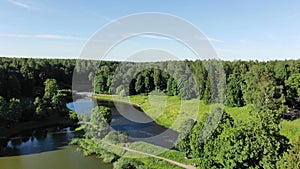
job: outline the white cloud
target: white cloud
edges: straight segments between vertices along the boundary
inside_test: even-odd
[[[85,40],[83,39],[78,37],[72,36],[57,35],[51,34],[37,34],[39,35],[34,35],[35,38],[51,39],[67,40]]]
[[[32,38],[45,39],[49,39],[66,40],[85,40],[85,39],[73,36],[58,35],[52,34],[0,34],[0,37],[17,38]]]
[[[175,40],[166,36],[151,34],[144,34],[142,35],[139,36],[142,37],[155,39],[170,40]],[[225,43],[223,42],[225,41],[217,39],[209,37],[203,37],[199,39],[207,40],[211,42]],[[195,37],[198,38],[200,37]]]
[[[165,36],[152,34],[143,34],[138,36],[141,37],[155,39],[170,40],[172,40],[172,38],[169,38]]]
[[[222,40],[217,39],[209,37],[206,38],[211,42],[213,42],[224,43],[224,41]]]
[[[8,2],[17,6],[28,9],[33,9],[33,7],[31,5],[27,4],[24,3],[16,0],[7,0]]]
[[[205,35],[201,36],[200,35],[196,35],[195,38],[198,39],[203,40],[207,40],[211,42],[224,43],[224,41],[222,40],[210,37],[206,37]]]

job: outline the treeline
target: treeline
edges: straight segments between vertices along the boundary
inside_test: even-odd
[[[263,100],[261,95],[267,94],[273,98],[280,98],[279,101],[292,108],[300,108],[299,95],[300,97],[300,60],[272,61],[265,62],[251,61],[215,61],[217,60],[203,61],[198,60],[196,61],[176,61],[152,63],[108,62],[101,62],[95,72],[89,75],[91,81],[93,81],[94,90],[96,93],[109,94],[121,94],[125,95],[146,94],[154,90],[159,90],[170,96],[179,96],[185,99],[190,99],[195,98],[202,99],[207,103],[223,103],[229,106],[238,107],[248,104],[253,104],[258,106],[262,104],[272,104],[271,99]]]
[[[72,75],[80,76],[82,81],[86,83],[92,83],[96,93],[111,94],[120,94],[122,91],[129,95],[142,94],[146,94],[154,90],[159,90],[171,96],[177,95],[187,99],[195,98],[204,99],[207,103],[224,101],[226,105],[233,106],[242,106],[248,104],[256,104],[260,97],[257,94],[269,85],[276,93],[274,97],[283,97],[284,102],[291,107],[299,108],[299,88],[300,60],[272,61],[265,62],[251,61],[218,61],[214,60],[206,61],[175,61],[152,63],[140,63],[86,60],[52,59],[12,58],[0,58],[0,96],[7,100],[12,98],[21,99],[21,98],[42,96],[44,93],[44,82],[48,79],[55,79],[60,88],[68,89],[72,89]],[[220,99],[216,101],[212,99]]]
[[[72,76],[75,65],[75,60],[55,59],[43,59],[21,58],[0,58],[0,96],[4,97],[5,99],[31,97],[35,97],[39,95],[44,92],[44,82],[48,79],[56,79],[59,85],[63,88],[71,88],[72,82]]]
[[[18,122],[44,118],[56,112],[61,112],[63,116],[68,113],[64,103],[71,101],[72,85],[77,83],[85,87],[91,84],[93,90],[97,93],[126,95],[147,94],[155,90],[170,96],[176,96],[186,99],[203,99],[207,104],[214,103],[223,103],[228,106],[237,107],[252,104],[255,108],[248,120],[242,121],[237,121],[232,118],[220,107],[213,108],[210,112],[204,115],[202,120],[195,122],[189,119],[182,127],[183,135],[180,135],[177,148],[185,153],[188,158],[196,159],[197,165],[203,168],[274,168],[279,166],[283,168],[289,167],[293,168],[297,167],[297,158],[300,153],[299,145],[296,141],[289,150],[288,140],[280,134],[280,120],[287,107],[300,109],[300,60],[272,61],[265,62],[251,61],[219,61],[215,60],[203,61],[177,61],[150,63],[140,63],[84,60],[5,58],[0,58],[0,116],[1,126],[11,125]],[[101,124],[96,124],[98,116],[97,114],[91,118],[93,126],[82,126],[86,130],[91,129],[100,131],[92,133],[101,138],[108,130]],[[217,126],[213,133],[209,132],[213,125]],[[115,136],[109,136],[109,140],[115,140]],[[100,109],[95,112],[109,112]],[[219,120],[217,115],[222,115]],[[107,120],[111,119],[107,114]],[[88,139],[95,136],[87,136]],[[92,128],[96,126],[101,128]],[[113,159],[110,155],[109,159]]]
[[[0,58],[0,94],[2,102],[0,115],[0,119],[12,123],[18,121],[24,121],[29,120],[33,117],[33,113],[39,114],[49,111],[47,108],[52,101],[52,99],[45,97],[45,82],[49,79],[54,79],[58,90],[65,89],[71,89],[73,84],[77,83],[92,87],[83,90],[93,90],[97,93],[110,94],[132,95],[141,94],[147,94],[155,90],[161,91],[170,96],[178,96],[184,99],[190,99],[195,98],[203,100],[207,103],[223,103],[229,106],[237,107],[252,104],[258,106],[266,104],[278,104],[271,102],[272,98],[278,98],[277,101],[291,108],[300,108],[300,85],[300,60],[272,61],[265,62],[251,61],[232,61],[234,62],[213,60],[207,61],[175,61],[151,63],[118,62],[110,61],[81,60],[69,59],[43,59],[21,58]],[[266,100],[262,100],[262,95],[268,95],[270,98]],[[57,97],[67,94],[60,92]]]
[[[19,122],[22,122],[44,118],[50,115],[57,114],[51,112],[60,112],[64,114],[67,112],[64,100],[71,100],[71,94],[72,76],[75,65],[75,60],[44,59],[20,58],[0,58],[0,115],[1,127],[10,127]],[[69,89],[67,90],[60,90],[62,89]]]

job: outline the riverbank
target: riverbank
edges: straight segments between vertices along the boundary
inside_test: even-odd
[[[209,111],[214,106],[220,106],[218,105],[207,105],[202,101],[196,99],[188,100],[182,100],[175,96],[154,96],[155,98],[154,100],[152,96],[138,95],[136,96],[130,96],[127,104],[131,104],[130,102],[137,106],[157,123],[166,127],[176,130],[179,130],[180,124],[177,120],[184,121],[192,117],[195,117],[194,120],[198,120],[202,118],[202,114]],[[182,152],[171,150],[166,150],[162,153],[156,153],[158,158],[154,158],[150,156],[145,156],[140,153],[133,153],[136,151],[152,154],[154,150],[162,148],[163,147],[156,146],[142,142],[136,142],[128,144],[125,148],[124,145],[122,151],[119,150],[121,159],[124,157],[130,159],[123,160],[123,162],[132,160],[142,162],[146,166],[152,168],[180,168],[179,166],[175,166],[161,159],[164,158],[190,166],[198,159],[185,159],[185,154]],[[292,121],[286,120],[282,120],[281,125],[281,134],[289,138],[292,143],[296,137],[296,136],[300,134],[300,118]],[[250,116],[254,106],[248,105],[250,106],[238,107],[229,107],[223,106],[227,113],[231,115],[235,120],[245,120]],[[96,95],[92,98],[103,100],[108,100],[112,103],[113,101],[117,101],[124,102],[124,99],[107,95]],[[112,147],[106,147],[106,149],[116,152]],[[181,109],[182,105],[184,105],[185,109]],[[199,104],[199,107],[195,106]],[[112,162],[117,163],[117,161]]]
[[[72,120],[67,117],[64,117],[56,114],[46,118],[36,121],[31,121],[19,123],[10,128],[2,127],[0,129],[1,130],[0,134],[0,138],[4,139],[10,137],[12,137],[18,134],[19,133],[26,131],[31,130],[42,128],[57,126],[76,126],[76,123]]]
[[[97,143],[95,140],[80,138],[82,139],[74,139],[71,143],[80,147],[82,152],[85,156],[94,155],[100,156],[98,157],[104,160],[103,161],[108,163],[112,163],[116,169],[120,169],[125,166],[140,167],[144,168],[159,169],[165,168],[166,169],[196,168],[191,165],[193,163],[190,159],[185,159],[185,154],[174,150],[168,150],[168,149],[143,142],[139,142],[111,144],[108,140],[97,140]]]
[[[166,101],[165,105],[159,104],[155,104],[151,103],[149,96],[141,95],[135,95],[129,97],[129,101],[138,106],[150,117],[158,124],[172,129],[178,131],[180,126],[180,122],[192,117],[196,117],[196,121],[197,120],[201,119],[201,115],[210,110],[213,105],[208,105],[203,102],[196,99],[186,100],[180,100],[180,98],[176,96],[167,96],[163,98],[165,96],[156,96],[158,101]],[[289,138],[290,142],[294,142],[300,134],[300,118],[293,120],[287,120],[283,119],[281,122],[281,129],[280,133],[288,138]],[[253,106],[249,105],[242,107],[232,107],[224,106],[225,111],[231,115],[235,120],[242,120],[246,119],[250,116],[250,112],[253,110]],[[109,95],[98,94],[92,97],[99,99],[118,100],[122,101],[124,99],[118,99],[118,97],[113,97]],[[179,115],[180,115],[179,123],[174,123]],[[185,109],[181,110],[181,105],[184,105]],[[197,116],[193,115],[196,111]],[[198,108],[194,105],[199,105]]]
[[[107,164],[103,162],[94,156],[85,157],[84,158],[80,152],[76,151],[76,147],[72,146],[66,146],[59,150],[47,152],[36,154],[22,156],[4,157],[0,157],[0,165],[2,169],[99,169],[99,165],[101,169],[111,169],[113,168],[111,164]]]

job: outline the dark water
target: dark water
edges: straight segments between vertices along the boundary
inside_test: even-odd
[[[88,157],[84,157],[81,153],[76,151],[76,147],[72,146],[68,146],[69,141],[73,138],[74,135],[69,128],[48,128],[32,131],[24,132],[12,138],[4,140],[0,140],[0,169],[94,169],[98,168],[105,169],[111,169],[113,165],[103,163],[103,161],[92,156]],[[119,103],[114,104],[110,101],[85,99],[87,100],[78,100],[72,103],[67,104],[68,108],[79,113],[85,113],[90,116],[91,109],[98,105],[102,105],[110,107],[112,111],[112,116],[111,129],[114,130],[123,131],[128,133],[131,141],[143,141],[169,148],[174,147],[174,143],[178,135],[175,131],[166,128],[157,124],[138,107],[133,107],[132,105],[124,103]]]
[[[144,141],[150,143],[168,148],[173,148],[176,140],[178,136],[178,133],[163,126],[157,124],[138,107],[126,103],[120,102],[113,102],[105,100],[81,99],[67,105],[68,108],[78,113],[84,113],[90,116],[91,109],[97,105],[101,105],[110,107],[112,112],[112,121],[110,126],[112,130],[123,131],[128,133],[131,141]]]
[[[14,156],[32,154],[56,150],[60,149],[62,147],[67,146],[69,142],[74,136],[74,135],[70,130],[70,128],[45,128],[47,129],[42,129],[31,131],[24,132],[12,138],[3,140],[0,141],[1,142],[0,153],[0,157],[7,156]]]
[[[103,163],[102,160],[96,158],[92,156],[90,157],[86,157],[82,156],[82,153],[76,151],[76,146],[68,146],[69,141],[73,138],[74,134],[70,130],[70,128],[48,128],[46,129],[42,129],[31,131],[21,133],[15,137],[7,140],[1,140],[0,161],[0,168],[3,169],[82,169],[86,168],[91,169],[96,169],[100,168],[107,169],[112,169],[112,165]]]

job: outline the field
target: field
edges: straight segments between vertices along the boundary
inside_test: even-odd
[[[180,98],[176,96],[153,96],[138,95],[134,96],[130,96],[129,101],[134,104],[139,105],[144,111],[147,115],[154,119],[157,123],[170,128],[178,131],[181,123],[185,120],[190,118],[193,119],[200,119],[202,114],[209,111],[211,107],[216,105],[208,105],[203,102],[196,99],[188,100],[180,100]],[[281,134],[287,137],[292,143],[300,134],[300,118],[295,120],[282,120],[281,125]],[[254,108],[250,105],[242,107],[230,107],[224,106],[225,111],[231,115],[235,120],[242,120],[248,118],[251,111]],[[97,95],[96,98],[112,99],[111,95]],[[116,97],[112,97],[116,99],[124,101],[124,99]]]
[[[153,96],[137,95],[135,96],[130,96],[128,101],[141,107],[146,114],[152,118],[159,124],[173,129],[178,130],[180,126],[183,121],[190,118],[194,119],[199,120],[204,112],[208,112],[211,108],[217,105],[208,105],[201,101],[195,99],[191,100],[181,100],[176,96]],[[282,120],[281,125],[281,134],[285,136],[290,139],[290,142],[293,142],[300,134],[300,118],[292,121]],[[127,157],[136,159],[153,168],[181,168],[161,160],[150,157],[144,158],[136,153],[128,153],[124,155]],[[231,115],[235,120],[243,120],[249,117],[253,106],[249,106],[239,107],[230,107],[224,106],[225,111]],[[172,150],[167,150],[157,156],[173,160],[185,164],[193,165],[193,160],[183,158],[185,157],[184,153],[178,151]],[[164,149],[161,147],[155,146],[147,143],[141,142],[136,142],[129,145],[130,148],[136,150],[140,150],[151,154],[152,151]],[[117,96],[113,97],[109,95],[97,95],[96,98],[107,99],[116,99],[119,101],[127,101],[125,99]],[[133,158],[137,156],[142,158]]]

